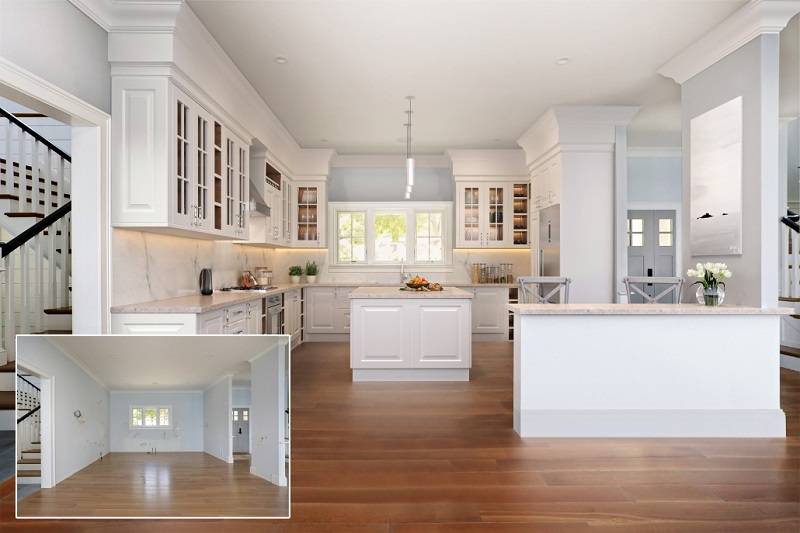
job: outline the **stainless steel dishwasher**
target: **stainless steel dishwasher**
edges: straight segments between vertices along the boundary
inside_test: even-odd
[[[282,297],[279,293],[278,295],[270,296],[266,299],[266,334],[281,334],[281,303]]]

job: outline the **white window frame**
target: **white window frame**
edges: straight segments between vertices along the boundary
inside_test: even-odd
[[[333,272],[395,272],[399,267],[399,262],[379,262],[375,260],[374,254],[375,238],[374,231],[376,215],[386,213],[406,213],[406,256],[403,262],[407,271],[416,269],[428,272],[453,272],[453,202],[332,202],[328,206],[328,238],[329,245],[328,271]],[[365,262],[338,262],[338,212],[365,212],[365,236],[366,258]],[[416,262],[416,215],[420,212],[435,212],[442,212],[443,228],[443,260],[439,262],[423,261]]]
[[[172,405],[129,405],[128,414],[128,425],[130,429],[142,430],[143,429],[171,429],[174,425],[174,413]],[[157,423],[158,421],[158,410],[163,409],[169,409],[169,415],[170,425],[160,425],[148,426],[144,424],[144,409],[157,409]],[[140,426],[133,425],[133,409],[143,409],[142,425]]]

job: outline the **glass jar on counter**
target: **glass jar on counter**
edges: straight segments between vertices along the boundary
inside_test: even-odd
[[[472,266],[472,283],[476,284],[479,283],[480,277],[480,264],[478,263],[473,263]]]

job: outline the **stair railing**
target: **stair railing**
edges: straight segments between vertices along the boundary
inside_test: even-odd
[[[50,308],[69,307],[71,278],[69,176],[72,157],[9,112],[0,107],[0,127],[5,136],[5,151],[0,160],[0,197],[17,202],[17,211],[14,216],[27,216],[42,219],[3,245],[0,272],[4,274],[4,286],[0,294],[0,308],[3,330],[0,336],[0,354],[5,350],[7,359],[14,360],[14,335],[48,329],[44,310]]]
[[[21,375],[17,374],[17,391],[16,396],[18,417],[17,415],[17,449],[18,459],[22,458],[22,452],[30,450],[34,448],[34,443],[39,443],[41,434],[41,419],[40,415],[41,407],[41,390],[35,385]]]
[[[800,215],[787,208],[787,215],[781,218],[781,240],[782,244],[781,249],[781,261],[783,274],[781,278],[780,296],[792,298],[800,297],[800,273],[798,273],[798,266],[800,266],[800,225],[798,222]]]

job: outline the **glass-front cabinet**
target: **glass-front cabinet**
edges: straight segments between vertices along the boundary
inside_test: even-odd
[[[115,76],[112,92],[112,105],[116,119],[112,125],[112,136],[125,140],[112,146],[113,175],[111,225],[170,234],[211,239],[247,239],[247,217],[243,217],[249,203],[249,146],[194,97],[166,79]]]
[[[457,204],[457,225],[456,246],[463,248],[501,248],[518,246],[522,247],[528,245],[527,232],[527,218],[523,223],[517,215],[527,211],[528,184],[519,185],[507,182],[456,182]]]
[[[296,226],[294,244],[299,247],[323,247],[325,242],[325,209],[326,197],[324,184],[315,182],[305,182],[297,181],[295,185],[296,206],[295,210]]]

